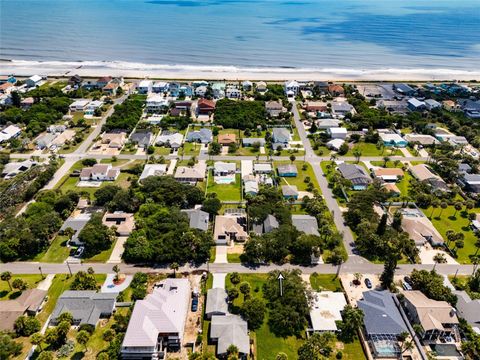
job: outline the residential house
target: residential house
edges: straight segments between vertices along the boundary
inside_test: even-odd
[[[480,119],[480,100],[474,100],[469,99],[461,101],[460,102],[461,108],[466,116],[472,119]]]
[[[12,162],[5,164],[2,171],[2,175],[6,179],[10,179],[23,172],[28,170],[32,167],[38,164],[37,163],[37,162],[28,159],[22,161],[16,162]]]
[[[214,240],[217,245],[227,245],[234,241],[238,241],[242,242],[247,240],[248,236],[246,230],[246,219],[244,216],[240,216],[227,214],[228,215],[218,215],[215,217],[214,236]]]
[[[236,170],[236,164],[234,163],[228,163],[226,162],[218,161],[214,163],[214,168],[213,172],[214,176],[227,176],[235,174]]]
[[[253,166],[253,170],[254,174],[269,174],[273,172],[272,165],[269,163],[254,163]]]
[[[293,215],[291,216],[292,220],[292,225],[299,231],[303,232],[308,235],[314,235],[319,236],[317,219],[314,217],[310,215]]]
[[[345,140],[347,137],[347,129],[342,127],[332,127],[327,129],[327,134],[333,139],[340,139]]]
[[[280,146],[280,147],[284,148],[288,147],[289,141],[290,141],[292,136],[290,132],[287,128],[273,128],[272,132],[272,136],[273,148],[276,149]]]
[[[344,178],[352,182],[352,186],[353,190],[365,190],[372,181],[366,170],[360,165],[354,164],[341,163],[338,167],[338,170]]]
[[[97,89],[101,89],[105,87],[108,83],[109,83],[114,79],[110,76],[104,76],[97,79],[96,83],[96,87]]]
[[[259,224],[254,224],[252,229],[254,233],[258,234],[259,235],[266,233],[268,233],[279,227],[279,223],[273,214],[269,214],[263,222]]]
[[[69,108],[71,112],[81,111],[85,111],[87,106],[90,102],[90,100],[88,99],[77,99],[71,104],[70,104]]]
[[[180,350],[182,346],[190,300],[191,290],[189,280],[185,278],[179,279],[168,278],[155,285],[152,293],[147,295],[143,300],[137,300],[131,315],[128,327],[121,346],[121,356],[123,360],[134,359],[164,359],[167,352],[171,352]]]
[[[443,105],[435,100],[431,99],[427,99],[424,101],[426,109],[430,111],[433,110],[438,109],[442,107],[442,106]]]
[[[66,130],[60,134],[58,134],[52,142],[51,145],[54,148],[60,148],[66,143],[72,141],[76,134],[75,130],[71,129]]]
[[[469,144],[468,140],[463,136],[452,136],[447,139],[447,140],[452,146],[457,147],[463,147]]]
[[[192,102],[188,101],[177,101],[174,103],[174,107],[170,110],[170,115],[173,116],[187,116],[187,115],[190,111],[192,104]]]
[[[480,174],[472,174],[466,173],[461,176],[457,181],[466,191],[474,193],[480,193]]]
[[[115,308],[116,300],[118,293],[99,293],[94,290],[68,290],[63,292],[58,299],[55,307],[50,318],[49,324],[53,326],[58,324],[58,320],[61,314],[69,312],[73,317],[73,325],[79,325],[86,324],[95,326],[101,318],[109,318],[113,313]]]
[[[183,135],[177,132],[176,133],[172,133],[168,131],[162,131],[162,133],[157,136],[156,140],[156,144],[162,146],[171,147],[172,149],[176,149],[180,148],[183,142]]]
[[[9,82],[13,84],[14,84],[18,81],[17,80],[13,75],[0,75],[0,84],[7,83],[5,82]]]
[[[245,147],[249,147],[254,145],[252,144],[258,143],[261,147],[265,146],[265,138],[242,138],[242,145]]]
[[[335,84],[331,84],[329,85],[328,86],[328,93],[334,97],[343,96],[345,95],[344,89],[341,85]]]
[[[242,94],[241,90],[235,87],[227,87],[226,91],[225,92],[226,97],[230,99],[237,99],[241,98]]]
[[[0,85],[0,94],[9,94],[15,89],[15,85],[9,82],[6,82]]]
[[[197,103],[197,113],[200,115],[211,115],[215,110],[215,103],[213,100],[203,99],[199,99]]]
[[[194,93],[192,86],[184,84],[179,87],[178,94],[179,96],[182,95],[186,97],[192,97]]]
[[[245,195],[249,195],[253,196],[257,195],[257,194],[259,190],[259,185],[257,180],[255,176],[251,175],[247,175],[242,178],[243,182],[243,190],[245,194]]]
[[[20,107],[24,110],[26,110],[30,108],[35,102],[33,97],[28,97],[21,100]]]
[[[221,99],[225,97],[226,84],[223,82],[214,82],[211,86],[212,92],[213,90],[213,95],[215,99]]]
[[[281,102],[277,101],[269,101],[265,102],[265,109],[268,115],[272,117],[278,117],[283,111],[283,105]]]
[[[277,168],[278,175],[282,177],[295,177],[298,175],[298,171],[296,165],[294,164],[286,164],[282,165],[279,165]]]
[[[167,165],[165,164],[146,164],[139,178],[139,182],[151,176],[163,176],[166,174],[167,170]]]
[[[442,105],[445,110],[450,111],[456,111],[460,110],[460,107],[455,101],[451,100],[444,100],[443,102],[442,100]]]
[[[95,110],[96,110],[102,107],[104,103],[102,103],[104,102],[99,100],[96,100],[89,102],[85,108],[84,113],[86,115],[94,116],[95,114]]]
[[[141,80],[137,87],[137,92],[140,94],[147,94],[151,92],[152,90],[152,86],[153,84],[151,80]]]
[[[136,131],[130,135],[130,142],[135,144],[140,148],[147,149],[150,145],[152,142],[152,133],[148,131],[143,130],[138,130]]]
[[[208,86],[209,84],[210,83],[204,80],[197,80],[192,82],[192,86],[196,88],[196,87],[203,86]]]
[[[345,142],[345,140],[341,139],[332,139],[326,143],[326,146],[327,148],[338,152],[340,148]]]
[[[343,292],[323,291],[319,292],[314,292],[312,306],[310,310],[311,330],[313,332],[324,332],[329,331],[334,332],[338,331],[336,323],[338,321],[342,321],[342,312],[347,303]]]
[[[413,177],[417,179],[418,181],[423,182],[429,183],[435,191],[448,191],[449,189],[447,185],[440,176],[433,173],[427,165],[423,164],[419,164],[410,167],[409,170]]]
[[[400,136],[399,134],[392,132],[379,132],[379,136],[383,142],[384,146],[389,147],[396,147],[403,148],[407,146],[408,145],[408,141]]]
[[[78,74],[74,74],[76,75],[71,76],[68,81],[68,84],[72,86],[80,86],[83,81],[82,76],[81,78]]]
[[[401,224],[403,231],[407,232],[410,238],[414,241],[417,246],[424,246],[428,242],[434,246],[440,246],[444,245],[444,241],[441,235],[431,222],[421,211],[414,209],[402,209],[402,220]]]
[[[209,214],[206,212],[199,209],[184,209],[180,211],[184,213],[188,216],[189,220],[189,224],[190,228],[206,231],[208,230],[209,222]]]
[[[316,121],[316,125],[319,130],[326,130],[330,128],[338,128],[342,122],[341,120],[333,119],[323,119]]]
[[[283,185],[281,186],[282,194],[284,199],[292,199],[297,200],[299,195],[299,193],[296,185]]]
[[[402,169],[398,168],[377,168],[373,170],[374,176],[381,179],[385,182],[392,182],[394,183],[399,181],[404,175],[404,173]]]
[[[328,90],[329,83],[325,81],[315,81],[313,84],[315,89],[316,87],[320,93],[325,94]]]
[[[396,83],[392,85],[393,90],[398,93],[402,95],[412,96],[415,92],[415,91],[413,88],[406,84],[402,83]]]
[[[472,167],[468,164],[463,162],[458,164],[458,170],[460,174],[468,174],[472,172]]]
[[[87,167],[82,169],[80,173],[80,181],[115,181],[120,174],[120,169],[112,167],[112,164],[96,164],[92,167]]]
[[[177,168],[174,177],[177,181],[185,183],[195,184],[199,181],[204,181],[205,176],[207,167],[205,160],[199,160],[193,167],[179,166]]]
[[[106,211],[102,219],[102,224],[110,228],[115,227],[116,234],[119,236],[128,236],[134,230],[135,226],[134,214],[122,212],[123,211],[116,211],[112,213]]]
[[[69,240],[69,244],[78,245],[82,245],[82,242],[78,238],[80,232],[91,219],[91,213],[87,212],[75,212],[65,221],[59,231],[60,236],[61,234],[62,236],[67,228],[70,228],[75,232]]]
[[[168,82],[158,81],[152,84],[152,92],[157,93],[164,93],[168,92],[169,88],[169,84]]]
[[[125,143],[126,139],[126,134],[125,132],[121,132],[119,133],[104,133],[101,140],[102,144],[108,144],[109,149],[110,148],[121,149]]]
[[[39,86],[41,83],[43,79],[41,76],[37,75],[34,75],[25,80],[25,84],[30,88]]]
[[[328,110],[327,103],[320,101],[308,101],[307,103],[306,101],[305,110],[308,112],[328,112]]]
[[[251,91],[253,87],[253,83],[250,81],[247,80],[242,82],[242,87],[244,91]]]
[[[199,86],[195,88],[194,92],[196,96],[203,97],[205,96],[208,90],[208,87],[206,86]],[[217,95],[216,98],[220,98],[221,94],[219,89],[215,89],[217,90],[214,92],[214,96],[215,94]],[[212,90],[213,92],[213,87]]]
[[[404,138],[407,142],[412,143],[417,143],[423,146],[429,146],[439,144],[440,142],[432,136],[423,134],[410,133],[405,135]]]
[[[61,133],[65,131],[66,130],[66,126],[64,125],[51,125],[47,127],[47,132],[57,134],[57,133]]]
[[[213,135],[211,130],[207,128],[201,128],[200,130],[194,131],[189,131],[187,134],[186,141],[191,142],[198,142],[203,144],[207,144],[213,141]]]
[[[51,147],[52,143],[57,136],[56,134],[48,133],[40,135],[34,140],[35,145],[36,143],[36,148],[40,150],[48,149]]]
[[[332,102],[331,106],[332,114],[337,117],[342,118],[346,116],[348,114],[354,113],[354,107],[348,103],[346,102]]]
[[[22,131],[18,126],[12,125],[10,125],[5,128],[3,128],[0,132],[0,143],[7,141],[11,139],[14,139],[18,137]]]
[[[169,103],[167,99],[163,98],[162,94],[153,93],[149,93],[146,100],[146,111],[149,113],[160,113],[165,112],[168,108],[169,107]]]
[[[211,317],[210,330],[210,337],[217,345],[217,356],[222,357],[226,356],[228,348],[233,344],[238,350],[240,359],[246,359],[250,352],[250,338],[248,334],[248,327],[247,322],[242,319],[239,315],[234,315],[231,314],[227,315],[214,315]]]
[[[383,187],[389,194],[390,197],[399,197],[401,194],[401,192],[394,182],[393,183],[385,182],[384,184],[383,182]]]
[[[441,301],[433,300],[424,295],[421,291],[417,290],[404,292],[404,305],[407,315],[412,322],[422,326],[424,341],[434,341],[447,335],[454,336],[456,326],[457,328],[459,322],[455,310],[450,304],[445,301]],[[460,341],[460,339],[455,340]]]
[[[394,300],[395,295],[386,290],[383,291],[371,290],[363,293],[363,299],[357,301],[357,306],[364,312],[364,332],[371,350],[376,358],[391,357],[396,357],[401,354],[401,350],[398,344],[398,338],[401,333],[408,332],[408,328]]]
[[[458,316],[466,320],[468,323],[477,334],[480,334],[480,299],[472,299],[465,290],[460,291],[454,291],[454,293],[457,297],[457,301],[456,306]]]
[[[419,100],[415,98],[410,98],[407,102],[407,108],[411,111],[422,111],[426,109],[426,107],[425,102]]]
[[[217,287],[208,290],[207,293],[206,303],[205,310],[205,315],[207,319],[211,319],[215,315],[225,315],[229,314],[228,309],[228,302],[227,304],[228,297],[227,292],[222,288]]]
[[[236,135],[234,134],[220,134],[219,133],[217,142],[222,145],[225,146],[227,146],[231,144],[235,144],[236,142]]]
[[[263,93],[267,91],[268,90],[267,85],[264,81],[261,81],[256,83],[256,90],[261,93]]]
[[[103,93],[109,96],[116,96],[119,86],[119,84],[115,82],[112,81],[103,87],[102,90]]]
[[[292,81],[285,81],[284,86],[285,93],[287,97],[294,97],[298,94],[300,87],[298,82],[294,80]]]
[[[15,328],[15,321],[22,315],[34,316],[43,309],[42,307],[47,297],[47,290],[33,289],[29,289],[23,290],[19,296],[1,302],[2,305],[0,311],[0,331],[12,332]]]

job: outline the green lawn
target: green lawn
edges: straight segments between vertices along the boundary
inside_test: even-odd
[[[98,187],[78,187],[77,185],[79,181],[79,177],[70,177],[67,174],[64,181],[60,181],[56,188],[61,190],[64,193],[71,191],[79,192],[82,191],[86,192],[93,196],[96,190],[105,186],[114,184],[124,188],[128,188],[130,183],[127,179],[132,177],[132,175],[127,173],[121,172],[117,179],[114,181],[105,181]]]
[[[453,206],[449,206],[441,212],[441,208],[434,209],[431,207],[423,211],[425,215],[429,217],[436,228],[447,242],[446,233],[450,229],[456,232],[463,232],[465,237],[464,242],[464,248],[457,250],[458,259],[456,259],[459,263],[466,264],[471,263],[469,255],[474,255],[476,250],[475,243],[477,238],[469,226],[470,222],[467,214],[463,212],[463,209],[455,214],[455,209]],[[476,208],[469,211],[471,212],[480,213],[480,208]],[[452,249],[455,247],[453,243],[448,246]],[[433,218],[430,218],[432,211],[433,210]]]
[[[310,276],[310,283],[313,289],[317,291],[325,290],[332,291],[342,291],[341,283],[339,279],[336,275],[332,274],[319,274],[315,273]]]
[[[343,344],[344,348],[340,350],[344,353],[342,359],[347,360],[361,360],[366,359],[362,346],[359,339],[355,339],[352,343],[345,343]],[[330,358],[335,360],[335,354],[332,354]]]
[[[198,156],[201,148],[204,145],[192,142],[185,142],[183,145],[183,150],[179,150],[180,152],[183,151],[183,155],[196,156]]]
[[[154,156],[155,155],[161,155],[165,156],[170,154],[171,152],[171,148],[165,147],[155,146]]]
[[[84,261],[89,262],[104,262],[108,261],[110,257],[114,247],[117,240],[111,245],[112,246],[108,249],[103,251],[98,254],[97,254],[92,257],[84,259]]]
[[[69,237],[65,236],[57,235],[53,240],[50,245],[47,251],[41,255],[37,260],[41,262],[52,263],[63,263],[67,258],[70,252],[70,248],[66,247],[66,243]]]
[[[297,160],[293,163],[297,166],[298,175],[295,177],[282,177],[281,180],[280,185],[284,185],[288,184],[297,186],[299,191],[306,191],[307,185],[304,181],[305,177],[309,177],[315,188],[320,191],[315,175],[312,168],[310,164],[302,161]],[[275,169],[280,165],[286,164],[290,164],[290,161],[275,161],[274,163]],[[307,166],[306,170],[301,169],[305,163]]]
[[[402,196],[408,196],[408,190],[410,182],[410,180],[413,178],[407,170],[404,171],[404,176],[400,181],[396,183],[396,185],[400,191]],[[387,161],[386,166],[388,168],[402,168],[404,163],[400,162],[396,166],[394,161]],[[370,163],[374,166],[384,167],[384,161],[371,161]]]
[[[227,259],[228,263],[241,263],[240,256],[241,254],[236,253],[228,254],[227,252]]]
[[[217,184],[214,182],[213,171],[210,171],[208,179],[207,193],[216,193],[218,197],[221,201],[241,201],[241,175],[236,173],[235,177],[235,181],[236,180],[234,184]]]
[[[279,352],[287,353],[288,359],[296,359],[298,349],[304,340],[292,336],[285,338],[276,337],[270,330],[268,324],[268,313],[263,324],[257,331],[251,332],[251,336],[254,340],[256,345],[256,358],[263,360],[275,360],[276,354]],[[240,274],[241,282],[246,281],[250,283],[252,291],[251,296],[263,298],[262,287],[267,278],[267,274]],[[240,306],[244,301],[242,293],[233,303],[234,306]],[[226,280],[226,288],[232,287],[232,285],[228,274]]]
[[[27,283],[29,288],[35,288],[40,281],[42,280],[42,276],[39,274],[20,274],[18,275],[12,275],[10,282],[11,285],[15,279],[21,279]],[[0,281],[0,300],[6,300],[17,297],[22,293],[14,289],[10,292],[10,287],[6,281]]]
[[[387,147],[378,149],[377,148],[376,144],[361,142],[359,142],[352,147],[345,156],[354,156],[353,151],[358,148],[361,152],[363,157],[364,156],[393,156],[397,155],[401,156],[402,152],[401,151],[397,149],[393,154],[391,150],[391,149]]]

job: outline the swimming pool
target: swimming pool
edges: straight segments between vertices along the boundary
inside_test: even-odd
[[[235,181],[235,176],[226,176],[222,177],[215,177],[214,181],[218,184],[227,184],[234,183]]]

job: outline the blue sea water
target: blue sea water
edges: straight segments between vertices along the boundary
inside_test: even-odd
[[[480,70],[480,0],[209,0],[0,0],[0,58],[39,61],[117,61],[134,63],[236,66],[249,67],[343,68],[358,69],[389,68],[434,68]]]

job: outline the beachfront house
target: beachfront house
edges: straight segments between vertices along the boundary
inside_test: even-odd
[[[169,91],[169,83],[167,82],[159,81],[152,84],[152,92],[157,93],[165,93]]]
[[[30,88],[39,86],[40,85],[41,85],[43,79],[41,76],[37,75],[34,75],[25,80],[25,84]]]
[[[147,94],[151,92],[152,90],[152,86],[153,84],[151,80],[141,80],[137,87],[137,92],[140,94]]]
[[[297,81],[293,80],[294,81],[285,81],[284,86],[284,90],[287,97],[295,97],[298,93],[300,89],[299,83]]]

